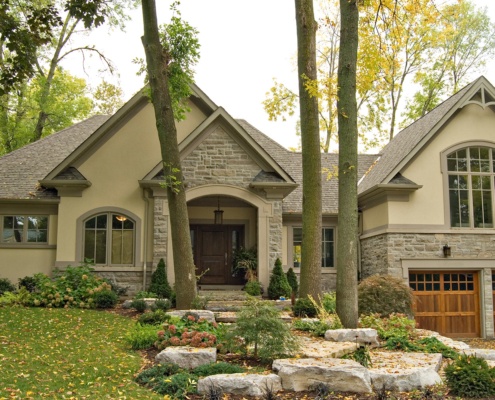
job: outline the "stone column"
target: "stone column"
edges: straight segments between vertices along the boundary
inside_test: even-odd
[[[493,300],[492,277],[492,268],[484,268],[482,271],[481,292],[481,296],[482,300],[481,309],[481,317],[483,322],[483,315],[484,317],[484,322],[485,338],[492,338],[495,336],[494,331]]]
[[[270,219],[269,234],[270,241],[269,246],[269,270],[273,269],[276,259],[279,258],[282,260],[282,201],[272,201],[272,215]]]
[[[166,262],[167,260],[168,228],[168,211],[166,198],[162,197],[154,197],[154,216],[153,239],[153,264],[156,265],[162,257]]]

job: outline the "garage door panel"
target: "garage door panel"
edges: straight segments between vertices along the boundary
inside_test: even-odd
[[[410,285],[414,295],[414,306],[415,318],[419,327],[425,329],[433,330],[450,337],[480,337],[480,317],[478,273],[474,272],[458,271],[454,272],[448,271],[409,271]]]
[[[416,312],[440,312],[441,308],[440,303],[440,296],[437,294],[422,294],[415,297],[415,306]]]

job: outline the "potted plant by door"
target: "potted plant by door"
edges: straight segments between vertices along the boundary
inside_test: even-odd
[[[244,275],[244,279],[247,281],[257,280],[257,252],[255,248],[248,249],[241,247],[239,249],[235,250],[233,258],[233,272],[234,276],[240,276]]]

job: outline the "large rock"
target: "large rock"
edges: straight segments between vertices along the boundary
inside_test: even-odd
[[[170,311],[166,313],[170,315],[181,318],[187,313],[191,313],[196,314],[200,317],[198,318],[203,318],[208,321],[212,323],[215,322],[215,315],[213,311],[207,310],[173,310],[175,311]]]
[[[408,353],[394,352],[396,353],[384,352],[382,353],[378,352],[372,354],[371,358],[372,366],[369,370],[372,384],[375,389],[385,388],[386,390],[407,392],[433,385],[442,383],[442,380],[438,373],[441,366],[442,360],[441,354]]]
[[[487,361],[495,361],[495,350],[489,349],[466,349],[468,350],[463,350],[462,353],[472,356],[485,359]]]
[[[375,329],[367,328],[360,328],[358,329],[343,329],[327,330],[325,333],[325,340],[329,341],[340,342],[350,342],[375,346],[379,344],[377,331]]]
[[[282,386],[285,390],[300,391],[309,390],[317,384],[322,383],[328,386],[331,391],[336,391],[360,393],[369,393],[372,391],[371,382],[368,370],[355,361],[350,360],[326,358],[315,359],[311,358],[303,359],[283,359],[273,360],[272,369],[278,373],[282,380]]]
[[[216,348],[199,348],[187,346],[172,346],[166,348],[156,355],[155,359],[157,362],[162,364],[171,363],[175,364],[184,369],[192,369],[199,366],[216,362]]]
[[[245,396],[263,396],[268,391],[275,393],[282,390],[281,382],[281,378],[275,374],[263,375],[238,373],[236,374],[222,374],[214,375],[204,378],[199,379],[198,382],[197,389],[199,394],[208,394],[211,387],[220,389],[222,393],[227,393]]]
[[[356,350],[358,346],[354,343],[350,342],[334,342],[321,340],[321,338],[302,336],[304,337],[300,337],[300,351],[298,355],[302,358],[339,358]]]

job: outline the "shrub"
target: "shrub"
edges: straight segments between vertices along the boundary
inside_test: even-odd
[[[35,292],[37,288],[37,281],[34,276],[27,276],[23,278],[19,278],[18,283],[18,287],[20,288],[25,287],[27,291],[31,293]]]
[[[372,366],[371,355],[370,357],[369,347],[367,346],[359,346],[355,351],[342,357],[344,359],[348,359],[353,360],[357,362],[363,366],[363,367],[368,368]]]
[[[95,308],[95,298],[99,292],[111,291],[111,285],[106,281],[94,273],[90,265],[86,263],[76,267],[68,266],[64,271],[55,269],[53,279],[44,274],[40,273],[33,275],[36,290],[32,294],[33,302],[34,306],[55,307],[60,307]]]
[[[96,308],[104,309],[113,308],[117,304],[118,300],[118,294],[111,290],[104,290],[102,291],[96,292],[93,297],[94,304]]]
[[[158,329],[156,326],[137,323],[125,336],[125,341],[130,345],[133,350],[140,350],[147,349],[153,347],[157,339],[157,335]]]
[[[135,309],[138,312],[143,313],[148,307],[146,301],[142,298],[139,299],[134,299],[131,303],[130,307]]]
[[[293,314],[297,317],[314,317],[317,315],[317,311],[314,305],[309,298],[305,297],[306,298],[301,298],[297,299],[293,307]]]
[[[138,319],[138,322],[142,324],[151,325],[160,325],[165,322],[170,320],[171,316],[167,314],[164,310],[158,309],[150,312],[146,312],[140,315]]]
[[[383,317],[387,316],[393,313],[398,313],[413,317],[412,307],[413,297],[411,289],[406,285],[402,279],[391,276],[383,276],[375,275],[363,280],[358,286],[358,296],[359,314],[369,314],[378,313]]]
[[[150,286],[148,291],[155,293],[160,298],[171,299],[172,295],[172,289],[168,281],[165,265],[163,257],[159,262],[155,271],[152,273]]]
[[[172,317],[162,325],[162,329],[158,333],[158,339],[155,345],[160,350],[168,346],[185,346],[200,347],[204,348],[209,347],[215,347],[219,343],[218,336],[224,336],[224,327],[215,322],[211,323],[194,313],[187,313],[180,319]]]
[[[136,300],[144,299],[149,298],[158,298],[157,294],[153,292],[149,291],[138,291],[135,295],[133,299]]]
[[[272,360],[274,359],[293,355],[297,350],[299,346],[296,337],[291,333],[290,326],[281,320],[280,316],[280,312],[270,301],[262,301],[252,297],[246,303],[242,310],[238,312],[237,321],[232,331],[234,338],[241,338],[241,343],[238,343],[238,347],[246,354],[252,349],[254,359],[259,357],[264,361]]]
[[[324,309],[329,313],[336,313],[336,292],[328,292],[323,294],[323,298],[321,299],[321,303]]]
[[[283,270],[281,261],[277,258],[273,269],[270,277],[268,289],[268,297],[271,299],[277,299],[283,297],[290,298],[292,289],[287,280],[287,277]]]
[[[298,282],[297,277],[292,267],[290,267],[287,272],[286,274],[287,280],[292,290],[292,294],[295,296],[297,296],[299,287],[299,283]]]
[[[166,299],[157,299],[154,304],[154,306],[156,309],[166,311],[170,309],[171,308],[171,304],[170,300]]]
[[[212,376],[210,375],[227,374],[240,373],[245,372],[245,369],[238,365],[225,362],[220,362],[216,363],[212,363],[204,365],[199,366],[193,369],[192,372],[195,375],[199,377]]]
[[[397,338],[415,339],[417,335],[415,328],[415,321],[402,314],[392,314],[387,318],[381,318],[379,314],[371,314],[373,315],[362,316],[360,317],[359,326],[365,328],[371,328],[376,329],[379,336],[382,340],[387,340],[392,337]]]
[[[262,293],[262,287],[260,282],[258,281],[250,281],[248,282],[247,282],[244,288],[245,291],[248,295],[253,296],[260,296]]]
[[[9,279],[5,278],[0,278],[0,296],[4,294],[6,292],[15,292],[16,288]]]
[[[320,337],[324,336],[326,331],[331,329],[335,329],[329,323],[322,321],[318,320],[310,321],[304,321],[299,319],[293,321],[292,328],[296,330],[305,331],[309,332],[316,336]]]
[[[24,287],[14,292],[7,291],[0,295],[0,307],[5,306],[27,306],[31,305],[31,296],[29,292]]]
[[[447,385],[453,394],[457,396],[473,398],[481,398],[495,396],[495,369],[488,366],[487,362],[483,359],[472,356],[465,355],[461,355],[458,359],[444,369],[446,377],[446,381]]]
[[[136,381],[140,384],[159,394],[164,395],[164,398],[179,399],[186,399],[188,393],[196,393],[196,383],[195,376],[189,373],[180,371],[180,368],[173,364],[164,364],[155,366],[142,372],[136,377]]]

